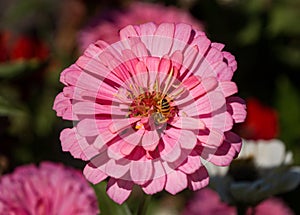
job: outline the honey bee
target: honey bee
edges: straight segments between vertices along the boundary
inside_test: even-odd
[[[165,97],[161,99],[161,100],[157,102],[157,107],[160,113],[161,112],[164,116],[169,115],[170,111],[171,111],[171,107],[170,104],[171,100],[169,99],[165,96]]]
[[[166,96],[163,97],[163,98],[157,101],[156,110],[157,110],[154,116],[155,121],[160,124],[161,123],[165,123],[168,119],[170,115],[171,111],[173,108],[170,104],[172,100]]]

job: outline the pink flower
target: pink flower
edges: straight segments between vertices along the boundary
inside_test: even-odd
[[[48,162],[44,162],[38,167],[31,165],[27,165],[17,168],[13,173],[2,176],[0,183],[0,214],[9,214],[25,215],[29,214],[34,215],[71,215],[82,214],[90,215],[99,213],[96,196],[93,190],[86,181],[80,172],[74,169],[57,164]]]
[[[174,195],[187,187],[194,191],[208,185],[208,174],[200,158],[208,160],[216,165],[227,166],[241,149],[241,138],[230,131],[234,123],[242,122],[246,114],[243,100],[232,95],[238,91],[235,83],[230,81],[237,66],[233,56],[227,52],[222,51],[223,44],[211,43],[204,33],[193,29],[190,25],[165,23],[158,25],[149,23],[137,26],[127,26],[120,31],[120,42],[110,45],[102,41],[92,44],[78,60],[61,74],[61,80],[66,86],[56,98],[54,105],[57,115],[65,119],[75,121],[74,127],[63,130],[60,137],[64,151],[68,151],[76,158],[90,161],[84,170],[85,177],[93,183],[97,183],[109,177],[107,193],[115,202],[122,203],[128,198],[134,184],[140,185],[146,194],[153,194],[165,190]]]
[[[135,2],[131,4],[130,3],[129,7],[122,11],[120,10],[109,11],[109,17],[104,17],[98,18],[88,26],[87,26],[80,32],[79,37],[79,46],[82,51],[88,47],[88,45],[100,39],[110,43],[118,42],[119,38],[118,34],[119,30],[128,25],[133,24],[139,24],[149,22],[153,22],[157,24],[164,22],[173,22],[177,23],[181,22],[186,23],[191,25],[198,30],[202,30],[203,26],[200,22],[191,16],[188,12],[178,8],[170,6],[169,7],[158,4],[138,2]]]
[[[210,189],[206,188],[196,192],[193,198],[187,203],[186,207],[181,215],[237,215],[237,211],[234,206],[230,206],[220,200],[218,193]],[[254,207],[248,208],[245,215],[253,215],[251,214],[260,215],[264,215],[268,214],[277,215],[292,215],[293,213],[289,207],[281,200],[277,198],[270,198],[260,203]]]
[[[194,193],[194,196],[187,203],[187,204],[184,209],[182,215],[235,215],[237,214],[235,208],[230,206],[223,202],[221,200],[218,194],[214,191],[208,188],[205,188]]]
[[[247,211],[247,215],[252,215],[254,211],[254,214],[256,215],[264,215],[268,214],[277,215],[290,215],[294,214],[288,206],[281,200],[277,198],[269,198],[258,205],[254,208],[248,209]]]

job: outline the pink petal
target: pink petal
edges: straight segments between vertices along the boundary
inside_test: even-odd
[[[176,26],[174,38],[175,40],[179,40],[183,44],[188,44],[188,42],[189,42],[192,30],[191,26],[187,24],[181,23],[177,24],[176,25]]]
[[[201,157],[206,160],[216,165],[221,166],[228,166],[236,156],[237,156],[241,149],[242,143],[241,138],[237,135],[232,132],[226,132],[225,135],[225,139],[223,143],[216,149],[215,149],[204,147],[201,154]]]
[[[191,90],[191,93],[195,99],[202,95],[211,91],[215,89],[218,85],[218,84],[217,80],[213,77],[210,77],[203,79],[201,83],[197,86]]]
[[[83,173],[87,179],[88,180],[92,183],[95,184],[99,183],[107,178],[107,175],[105,174],[101,171],[95,167],[94,168],[93,164],[90,163],[86,165],[83,171]]]
[[[119,160],[123,158],[124,158],[125,155],[123,154],[121,150],[129,144],[130,143],[128,143],[118,135],[117,135],[112,144],[109,144],[107,149],[107,153],[110,158],[115,160]]]
[[[204,95],[213,90],[218,86],[218,83],[216,79],[217,78],[211,77],[201,80],[199,80],[199,84],[195,85],[196,83],[191,83],[192,85],[188,88],[190,91],[190,95],[180,100],[176,101],[176,105],[184,105],[189,102],[191,101],[195,101],[194,103],[196,103],[196,101],[199,97]],[[202,101],[200,100],[199,100],[200,103]],[[206,98],[202,98],[202,100],[204,99]],[[193,87],[192,87],[193,85],[195,86]],[[199,102],[197,100],[197,103]],[[186,82],[185,84],[187,84]]]
[[[108,196],[116,202],[116,203],[121,204],[128,198],[132,190],[134,184],[130,181],[114,179],[115,178],[110,178],[107,185],[107,192]]]
[[[95,148],[97,148],[99,152],[99,153],[107,149],[107,144],[116,137],[117,137],[118,133],[113,134],[108,130],[104,130],[100,129],[98,134],[93,144]]]
[[[159,150],[161,151],[160,154],[162,159],[169,162],[173,162],[177,160],[180,156],[181,154],[181,150],[180,146],[179,141],[173,138],[168,136],[169,135],[163,135],[162,137],[164,144],[164,148]]]
[[[77,73],[78,74],[69,72],[65,74],[65,80],[72,85],[77,87],[78,88],[84,89],[90,91],[97,92],[100,88],[101,85],[102,87],[105,83],[100,79],[92,75],[85,72]],[[116,92],[116,90],[108,86],[106,87],[111,90],[111,94],[117,93]]]
[[[159,62],[158,72],[160,73],[167,74],[168,74],[171,68],[171,60],[167,58],[162,58]]]
[[[221,131],[227,131],[231,129],[232,129],[233,123],[233,119],[230,113],[226,111],[226,106],[223,106],[222,109],[218,109],[220,110],[208,115],[204,115],[200,116],[205,124],[207,128],[212,128],[217,129]]]
[[[181,68],[183,61],[183,53],[181,51],[177,50],[171,55],[170,60],[171,60],[173,65],[179,70]]]
[[[105,172],[106,174],[114,178],[121,178],[129,171],[130,165],[130,161],[126,159],[121,159],[117,161],[112,159],[111,159],[106,163]]]
[[[167,179],[166,183],[165,190],[174,195],[186,188],[188,184],[187,177],[183,172],[175,170],[170,170],[170,172],[167,172]]]
[[[70,129],[68,128],[66,129],[65,129],[61,132],[60,137],[61,142],[63,151],[68,151],[76,158],[80,158],[84,160],[87,160],[93,157],[98,153],[97,149],[90,145],[88,143],[85,139],[85,138],[81,136],[76,133],[76,129],[74,128]]]
[[[131,161],[130,170],[130,175],[132,180],[137,184],[141,185],[150,180],[154,170],[153,165],[151,160],[139,160],[137,161]]]
[[[177,128],[186,129],[203,129],[205,128],[205,124],[199,119],[198,118],[184,117],[176,117],[169,123],[173,126]]]
[[[149,130],[151,131],[145,130],[145,132],[142,139],[142,145],[145,150],[153,151],[157,146],[159,142],[160,138],[156,130]]]
[[[114,74],[124,82],[130,78],[129,72],[128,71],[121,61],[122,59],[122,57],[117,54],[117,56],[113,55],[114,54],[107,51],[102,53],[98,56],[100,61],[111,71],[113,71]]]
[[[189,155],[185,161],[178,167],[179,170],[187,174],[191,174],[193,173],[201,167],[201,162],[200,157],[199,155],[195,155],[193,156]]]
[[[98,57],[96,58],[94,57],[92,58],[84,55],[80,57],[79,58],[76,62],[76,65],[82,69],[82,70],[87,71],[91,73],[96,76],[100,76],[104,78],[103,79],[110,73],[110,70],[100,61],[99,61]],[[113,80],[118,82],[118,79]]]
[[[187,69],[185,77],[190,77],[189,75],[195,71],[194,68],[195,70],[194,66],[198,65],[194,62],[198,62],[194,60],[198,57],[199,57],[199,51],[198,46],[194,45],[192,46],[188,46],[185,52],[184,53],[184,58],[182,65],[184,66],[183,69]]]
[[[217,129],[211,129],[210,128],[208,136],[207,134],[203,134],[202,136],[201,131],[198,136],[197,135],[199,141],[206,144],[211,147],[213,148],[218,147],[222,144],[224,139],[224,135],[223,132]]]
[[[166,174],[162,165],[160,161],[155,161],[157,162],[153,162],[153,171],[154,171],[152,180],[142,186],[142,188],[144,191],[146,193],[150,195],[161,191],[164,189],[166,181]]]
[[[77,115],[74,114],[72,108],[71,100],[69,98],[65,97],[63,93],[59,93],[56,97],[54,103],[53,109],[56,111],[57,115],[57,116],[61,116],[63,119],[68,120],[78,120],[78,119]]]
[[[125,40],[132,37],[137,37],[138,35],[135,29],[132,25],[130,25],[126,26],[127,27],[121,29],[119,33],[120,37],[121,40]]]
[[[147,49],[144,43],[140,42],[135,44],[134,44],[131,49],[136,56],[140,58],[143,58],[149,56],[148,50]]]
[[[228,65],[232,70],[232,74],[237,68],[237,63],[234,56],[230,53],[225,51],[222,52],[224,58],[225,58],[228,63]],[[230,75],[227,80],[231,80],[231,79]]]
[[[191,46],[197,46],[199,50],[199,56],[201,60],[207,52],[211,46],[211,41],[207,38],[205,34],[204,35],[200,35],[194,38],[194,39],[191,44]]]
[[[190,117],[213,113],[216,111],[220,112],[220,110],[225,109],[222,111],[226,111],[226,101],[224,95],[221,93],[216,91],[212,91],[204,95],[194,102],[190,104],[184,104],[178,105],[178,108],[181,108],[184,113]]]
[[[188,90],[191,90],[197,86],[202,82],[202,80],[200,76],[192,76],[188,77],[189,78],[183,80],[182,85],[183,86]]]
[[[223,60],[223,56],[221,52],[216,48],[212,46],[211,47],[206,55],[205,59],[211,64],[209,65],[213,65],[216,62],[222,61]]]
[[[160,80],[159,79],[162,79],[164,76],[164,74],[158,73],[159,69],[159,66],[161,59],[157,57],[149,57],[146,59],[146,63],[149,73],[149,80],[148,89],[155,89],[155,86],[158,79],[159,81],[160,81],[159,86],[160,86],[162,80]],[[164,58],[162,59],[167,59],[165,58]]]
[[[144,35],[141,39],[146,46],[148,50],[151,50],[152,44],[153,35],[156,29],[156,25],[153,23],[148,23],[140,25],[140,34],[143,35]],[[150,36],[147,36],[148,35]]]
[[[171,23],[161,23],[157,28],[155,32],[155,37],[153,37],[152,43],[152,47],[151,52],[152,56],[156,56],[161,57],[166,54],[168,54],[172,45],[172,39],[174,35],[175,26]]]
[[[115,133],[120,131],[128,127],[134,123],[140,120],[141,119],[136,117],[134,118],[130,118],[118,119],[112,120],[114,121],[110,124],[109,129],[112,133]]]
[[[135,149],[136,145],[134,145],[130,143],[126,144],[124,144],[121,148],[120,150],[123,155],[126,156],[131,154],[134,149]]]
[[[194,132],[186,130],[172,129],[173,128],[166,130],[165,133],[167,136],[172,137],[175,141],[179,143],[181,148],[186,149],[193,149],[195,146],[197,141],[196,136],[196,135]]]
[[[222,50],[225,46],[225,45],[220,43],[214,42],[210,44],[212,45],[211,46],[219,50],[219,51],[223,51]]]
[[[145,89],[145,88],[149,88],[149,74],[148,69],[145,64],[144,62],[140,61],[136,64],[135,68],[136,72],[135,79],[137,80],[137,84],[141,87]]]
[[[227,108],[228,110],[231,114],[233,118],[236,123],[240,123],[244,121],[246,117],[246,104],[244,100],[238,97],[230,97],[228,98],[227,99]]]
[[[128,144],[125,145],[131,145],[133,147],[137,146],[140,143],[143,136],[145,132],[145,130],[144,129],[140,129],[136,131],[134,129],[130,129],[130,130],[123,134],[121,132],[120,137],[128,143]]]
[[[99,134],[100,133],[98,128],[97,121],[93,119],[82,119],[77,125],[78,133],[83,136],[95,136]],[[107,125],[107,122],[106,123]]]
[[[77,82],[78,78],[82,72],[82,71],[76,64],[72,64],[71,66],[63,70],[60,76],[60,82],[61,82],[65,85],[71,85],[75,86]]]
[[[200,97],[197,101],[196,100],[199,113],[203,114],[210,113],[217,111],[223,108],[226,103],[226,101],[223,95],[219,92],[211,91],[213,92],[208,93],[207,96]]]
[[[101,105],[97,103],[93,102],[87,102],[83,101],[85,102],[78,102],[74,104],[73,105],[73,112],[78,115],[92,115],[101,114],[120,115],[124,115],[128,112],[120,109],[122,108],[116,106],[108,105]]]
[[[236,93],[237,93],[238,90],[236,84],[234,82],[228,81],[225,82],[224,80],[223,82],[219,82],[219,86],[222,90],[222,93],[223,91],[225,97],[231,96],[232,95]]]
[[[99,40],[95,42],[90,44],[86,50],[84,51],[84,55],[85,55],[90,58],[95,56],[104,50],[109,46],[109,44],[103,41]]]
[[[194,190],[194,191],[202,188],[207,186],[209,183],[209,178],[207,170],[206,171],[205,167],[201,167],[194,173],[190,175],[188,175],[188,183],[189,189]]]
[[[210,77],[212,76],[217,77],[217,71],[214,70],[214,67],[215,63],[223,60],[223,57],[220,51],[212,47],[211,47],[205,57],[205,59],[202,63],[200,59],[197,59],[196,61],[200,60],[201,63],[199,69],[197,66],[197,72],[196,70],[195,75],[199,75],[203,78]],[[199,51],[200,53],[200,50]]]

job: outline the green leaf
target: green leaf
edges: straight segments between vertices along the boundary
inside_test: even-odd
[[[300,33],[300,24],[299,26],[300,15],[299,10],[300,4],[297,5],[291,4],[290,5],[286,3],[284,4],[277,4],[272,10],[270,14],[270,22],[268,27],[270,32],[274,35],[280,34],[291,35],[299,35]]]
[[[277,99],[276,103],[277,109],[279,113],[280,123],[280,137],[288,146],[292,147],[297,144],[300,139],[300,114],[299,110],[300,104],[300,96],[297,90],[286,76],[281,76],[277,81]]]
[[[121,205],[118,204],[111,200],[106,193],[106,187],[107,183],[106,182],[102,182],[96,185],[93,185],[93,187],[96,193],[98,199],[101,215],[132,215],[131,211],[130,211],[128,206],[126,202]]]
[[[17,115],[22,113],[24,111],[20,108],[19,108],[14,104],[13,104],[7,99],[0,95],[0,115],[4,116],[11,115]]]
[[[242,45],[247,45],[255,43],[259,38],[261,31],[261,23],[259,19],[255,18],[254,18],[249,21],[249,22],[237,35],[237,41]]]
[[[40,64],[36,59],[33,59],[25,61],[23,60],[13,61],[5,63],[1,63],[0,66],[0,78],[13,78],[20,75],[26,74],[26,72],[31,71],[37,69]]]

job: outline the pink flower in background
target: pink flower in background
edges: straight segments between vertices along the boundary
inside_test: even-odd
[[[266,200],[257,205],[256,207],[248,209],[246,215],[253,215],[251,214],[260,215],[264,215],[268,214],[277,215],[292,215],[294,214],[290,208],[281,200],[277,198],[270,198]]]
[[[187,203],[182,213],[182,215],[235,215],[237,214],[235,208],[230,206],[223,202],[221,200],[217,192],[213,191],[212,189],[206,188],[205,188],[194,193],[194,195]]]
[[[238,215],[236,208],[234,206],[230,206],[225,203],[221,201],[217,193],[210,189],[206,188],[201,190],[194,193],[194,197],[188,202],[182,214],[183,215]],[[245,215],[265,215],[269,214],[276,215],[292,215],[293,213],[291,210],[284,202],[277,198],[270,198],[255,206],[257,207],[248,208]]]
[[[68,151],[76,158],[90,161],[84,170],[85,177],[93,183],[99,183],[108,177],[107,194],[118,203],[124,202],[130,194],[134,184],[140,185],[146,194],[153,194],[165,190],[174,195],[187,187],[194,191],[208,185],[208,174],[200,158],[221,166],[226,166],[236,157],[241,147],[241,138],[230,131],[234,123],[242,122],[246,116],[244,100],[231,95],[237,93],[237,87],[231,79],[236,67],[236,63],[232,55],[222,50],[224,45],[210,42],[203,32],[193,29],[190,25],[165,23],[158,25],[147,23],[141,25],[124,27],[120,32],[120,42],[110,45],[101,40],[92,44],[74,64],[62,72],[61,81],[66,87],[55,99],[54,108],[58,116],[75,122],[74,127],[63,129],[60,137],[63,150]]]
[[[105,17],[97,18],[94,22],[87,26],[80,32],[79,37],[79,46],[82,51],[86,49],[88,45],[100,39],[105,41],[109,43],[113,43],[119,41],[119,30],[128,25],[133,24],[140,24],[148,22],[153,22],[157,24],[164,22],[180,23],[181,22],[186,23],[191,25],[198,30],[203,30],[203,26],[201,22],[192,17],[188,12],[170,5],[169,7],[158,4],[138,2],[134,2],[128,6],[125,10],[119,10],[109,11],[109,16]]]
[[[32,165],[27,165],[17,168],[13,173],[2,176],[0,180],[0,214],[33,215],[82,215],[84,214],[89,215],[98,214],[99,212],[97,201],[94,191],[89,185],[80,172],[74,169],[58,164],[47,162],[42,162],[39,167]]]

